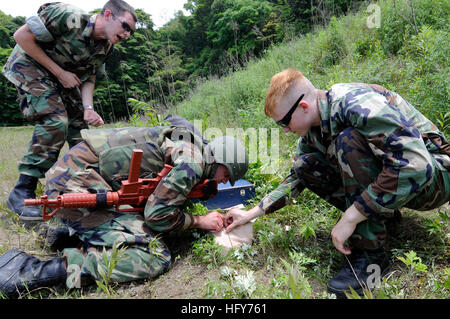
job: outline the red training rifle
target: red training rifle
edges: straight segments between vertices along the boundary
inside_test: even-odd
[[[165,164],[163,169],[159,172],[155,178],[149,179],[143,179],[139,178],[141,164],[143,151],[139,149],[134,149],[132,153],[128,179],[121,182],[122,186],[118,191],[112,192],[80,193],[68,193],[57,196],[55,199],[49,199],[47,195],[43,195],[38,199],[25,199],[25,206],[30,206],[43,205],[42,209],[43,213],[43,220],[47,220],[54,216],[61,208],[93,208],[110,207],[114,206],[117,212],[142,212],[149,196],[153,193],[160,181],[172,170],[172,166]],[[205,198],[205,187],[217,190],[217,181],[205,179],[207,180],[194,186],[187,198]],[[119,208],[123,205],[130,205],[134,207],[121,209]],[[47,210],[54,207],[53,211]],[[214,193],[209,196],[214,197]]]

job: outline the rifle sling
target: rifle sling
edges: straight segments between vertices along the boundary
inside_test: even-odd
[[[97,208],[106,208],[107,206],[107,191],[105,190],[97,190]]]

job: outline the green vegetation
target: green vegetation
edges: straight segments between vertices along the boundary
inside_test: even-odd
[[[149,77],[137,74],[146,71],[144,59],[136,69],[135,59],[115,60],[117,72],[126,71],[114,84],[110,74],[109,85],[97,89],[107,102],[112,99],[114,106],[124,101],[123,82],[127,89],[125,96],[135,99],[128,102],[131,124],[138,126],[160,122],[162,113],[178,114],[192,120],[202,120],[203,128],[214,127],[224,130],[230,125],[243,128],[271,128],[276,126],[264,114],[263,108],[265,96],[271,76],[288,67],[298,68],[319,88],[326,89],[338,82],[360,82],[377,83],[399,93],[432,120],[449,138],[450,134],[449,89],[449,1],[419,0],[377,1],[381,15],[380,28],[369,28],[367,22],[373,13],[366,11],[368,2],[364,2],[356,13],[342,6],[334,19],[327,10],[326,21],[319,21],[319,15],[306,12],[310,1],[296,1],[305,6],[288,9],[287,1],[257,1],[268,20],[265,24],[255,24],[263,33],[265,43],[242,37],[220,38],[219,33],[235,34],[224,23],[242,17],[237,13],[252,17],[246,10],[250,0],[217,2],[206,1],[190,1],[192,17],[180,15],[159,31],[139,30],[135,42],[129,41],[117,50],[123,57],[130,52],[161,52],[153,57],[161,68],[150,68]],[[143,288],[137,293],[132,286],[123,285],[109,289],[107,277],[99,286],[95,296],[103,292],[109,297],[137,296],[147,298],[332,298],[326,291],[326,284],[346,260],[333,248],[330,233],[342,213],[309,191],[305,191],[288,206],[275,213],[260,217],[253,224],[254,237],[252,245],[246,245],[225,254],[207,233],[196,230],[172,237],[167,241],[174,258],[174,265],[167,274],[142,284]],[[367,292],[363,298],[450,298],[449,243],[449,205],[427,213],[402,209],[403,221],[389,227],[392,236],[387,247],[392,256],[393,269],[373,292]],[[257,196],[248,207],[253,207],[263,195],[277,186],[288,171],[297,140],[295,136],[280,134],[280,168],[272,175],[263,174],[263,160],[252,164],[245,178],[255,183]],[[31,132],[29,128],[2,130],[0,134],[0,161],[5,169],[0,170],[3,189],[11,189],[15,180],[13,164],[23,153],[23,149],[11,146],[10,140],[21,141]],[[10,236],[0,244],[0,253],[18,244],[32,251],[37,249],[39,241],[19,225],[17,219],[0,220],[0,228]],[[160,47],[147,48],[138,38],[160,35]],[[62,296],[53,290],[51,297],[76,298],[90,296],[90,289]],[[220,52],[231,58],[237,54],[242,58],[238,63],[225,63]],[[193,214],[206,214],[203,205],[193,205],[189,208]],[[165,93],[157,97],[142,94],[148,87]],[[243,54],[244,42],[255,50],[260,50],[258,54]],[[227,64],[226,72],[218,73],[208,71]],[[184,38],[192,42],[191,46],[172,40]],[[7,195],[6,190],[2,195],[2,211],[7,212],[4,202]],[[326,26],[311,26],[318,22],[326,22]],[[278,7],[275,11],[263,11],[272,6]],[[110,118],[119,119],[126,111]],[[169,40],[172,48],[168,56],[167,52]],[[303,13],[310,19],[299,19]],[[175,103],[187,95],[182,103]],[[42,254],[50,253],[43,247]],[[349,298],[360,298],[352,293]],[[222,48],[213,53],[215,46]],[[242,22],[242,29],[249,26]]]
[[[426,0],[404,1],[379,1],[381,20],[380,28],[368,28],[367,21],[370,17],[363,6],[358,13],[331,19],[330,25],[325,28],[320,27],[315,31],[283,44],[268,49],[262,58],[251,60],[246,67],[220,79],[211,79],[197,86],[193,93],[182,103],[176,105],[171,111],[191,119],[202,119],[205,114],[211,114],[207,117],[208,125],[223,128],[230,122],[244,128],[253,127],[270,127],[274,125],[266,118],[263,111],[264,98],[272,76],[285,68],[294,67],[302,71],[316,87],[326,89],[338,82],[356,82],[377,83],[397,92],[405,98],[434,122],[444,128],[443,116],[448,112],[449,98],[449,59],[450,45],[447,40],[450,5],[447,1]],[[398,47],[393,47],[393,37],[394,33]],[[445,129],[448,134],[448,119]],[[225,117],[227,122],[221,123]],[[393,36],[386,36],[387,32]]]
[[[315,31],[267,50],[262,59],[252,59],[246,66],[222,78],[211,79],[197,86],[189,98],[168,111],[193,119],[203,120],[204,127],[217,127],[223,130],[231,124],[246,129],[253,127],[276,127],[264,114],[264,99],[272,75],[286,68],[294,67],[300,70],[319,88],[326,89],[338,82],[356,82],[377,83],[399,93],[438,125],[449,136],[449,58],[448,27],[449,3],[444,1],[422,1],[379,1],[381,16],[381,28],[368,28],[367,21],[371,13],[366,11],[367,6],[362,6],[360,12],[332,19],[326,28],[319,27]],[[194,242],[196,261],[221,270],[221,277],[209,280],[204,290],[207,297],[218,298],[328,298],[324,286],[344,262],[342,256],[333,249],[329,233],[342,213],[306,190],[293,204],[273,214],[258,219],[254,224],[255,237],[252,246],[243,246],[231,255],[217,257],[218,248],[211,239],[202,238]],[[449,298],[448,252],[449,206],[428,214],[403,210],[403,222],[392,229],[394,235],[402,234],[390,243],[395,271],[381,282],[381,286],[372,293],[366,292],[365,298]],[[246,177],[257,185],[257,199],[278,185],[289,167],[297,136],[281,136],[280,145],[287,145],[281,149],[282,162],[279,174],[269,175],[261,174],[261,163],[252,165]],[[420,229],[415,235],[410,229]],[[429,250],[430,244],[434,247],[433,252]],[[247,289],[242,291],[243,281]]]
[[[112,57],[106,62],[106,74],[96,80],[95,106],[106,122],[116,122],[120,120],[129,120],[133,112],[127,98],[134,98],[151,104],[155,109],[163,110],[183,100],[193,87],[208,77],[226,75],[229,71],[245,66],[251,57],[260,57],[268,47],[307,32],[317,23],[326,24],[332,15],[339,15],[350,11],[364,1],[355,0],[350,7],[347,0],[323,0],[318,4],[309,0],[290,1],[284,0],[188,0],[185,6],[190,14],[185,16],[180,10],[174,18],[163,27],[155,31],[150,14],[136,8],[139,21],[137,30],[132,38],[115,46]],[[22,117],[17,111],[16,90],[3,76],[1,80],[0,123],[7,126],[24,124]],[[0,65],[4,64],[15,44],[13,34],[25,22],[25,17],[11,17],[0,11]],[[100,9],[93,12],[99,13]]]

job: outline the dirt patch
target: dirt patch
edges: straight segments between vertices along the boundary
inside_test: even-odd
[[[29,247],[30,241],[32,239],[29,233],[26,228],[19,226],[11,221],[11,218],[8,213],[4,212],[0,212],[1,216],[0,217],[0,253],[5,252],[10,249],[20,249],[24,250],[24,247]]]
[[[152,281],[149,288],[150,292],[150,298],[159,299],[193,299],[204,298],[204,289],[207,281],[215,281],[218,277],[217,271],[208,270],[206,266],[194,264],[191,260],[191,256],[189,256],[182,260],[178,260],[167,273]]]
[[[120,296],[120,298],[153,299],[199,299],[204,298],[205,286],[208,281],[213,281],[218,279],[217,271],[213,270],[208,270],[206,266],[197,264],[192,261],[192,256],[188,256],[181,260],[177,260],[166,273],[156,278],[138,282],[132,282],[128,284],[122,284],[116,290],[116,296]],[[88,297],[91,298],[96,296],[94,295]]]

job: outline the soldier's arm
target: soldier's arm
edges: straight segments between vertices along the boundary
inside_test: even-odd
[[[260,202],[258,206],[260,210],[264,213],[270,213],[280,209],[287,205],[288,199],[291,197],[297,197],[301,193],[303,189],[300,185],[300,181],[294,171],[294,167],[292,167],[289,174],[281,183],[276,189],[265,196]],[[304,154],[310,153],[315,151],[310,147],[306,141],[306,137],[303,137],[298,140],[297,150],[293,158],[293,162],[294,166],[298,158]],[[258,211],[255,207],[254,211],[259,213],[259,209]]]
[[[83,106],[85,107],[84,114],[84,119],[88,124],[96,126],[100,126],[104,124],[104,122],[100,115],[93,109],[94,104],[93,102],[93,98],[95,87],[95,75],[92,75],[87,81],[83,82],[80,88],[82,99]]]
[[[236,209],[229,210],[225,216],[225,223],[226,231],[229,232],[237,226],[245,224],[258,217],[265,214],[274,212],[284,207],[288,204],[289,198],[296,197],[301,193],[304,188],[301,185],[300,181],[294,171],[294,169],[291,169],[290,173],[281,183],[278,187],[263,198],[258,205],[247,211]],[[294,163],[302,154],[309,153],[313,151],[307,144],[303,138],[300,138],[298,142],[296,153],[293,159]]]
[[[277,188],[265,196],[260,202],[258,206],[265,213],[271,213],[285,207],[288,203],[289,198],[298,196],[302,189],[299,188],[300,184],[300,181],[295,173],[292,169],[290,173]]]
[[[258,205],[247,211],[239,209],[230,209],[225,216],[225,223],[226,231],[229,232],[239,225],[243,225],[247,223],[251,220],[267,213],[270,213],[280,209],[287,205],[289,197],[297,197],[302,190],[300,182],[295,173],[292,170],[291,172],[278,187],[263,198]]]
[[[165,150],[167,156],[171,157],[173,164],[173,168],[169,174],[163,178],[149,198],[146,205],[144,213],[147,226],[155,231],[162,232],[178,231],[193,228],[196,222],[192,215],[183,211],[183,206],[191,189],[200,181],[204,170],[201,153],[195,149],[190,147],[192,144],[180,141],[175,143],[167,139],[163,144],[162,148]]]
[[[149,199],[145,208],[145,220],[149,228],[155,231],[162,232],[178,231],[193,228],[199,228],[199,229],[220,231],[224,225],[224,216],[217,212],[211,212],[206,215],[200,216],[195,216],[189,213],[183,212],[183,205],[187,198],[187,193],[199,180],[200,175],[196,177],[184,175],[186,169],[177,164],[172,170],[159,184]]]
[[[95,75],[93,75],[86,81],[82,83],[80,88],[82,99],[82,101],[83,105],[93,105],[93,98],[95,87],[95,79],[96,79]]]
[[[420,133],[410,118],[398,108],[391,108],[379,94],[373,94],[360,102],[357,98],[355,105],[347,108],[346,120],[352,124],[368,141],[372,151],[382,164],[381,171],[377,177],[362,193],[353,203],[360,213],[367,217],[377,218],[379,213],[391,213],[396,209],[401,208],[420,192],[431,180],[433,167],[431,157],[423,141]]]
[[[17,30],[14,34],[14,38],[18,44],[22,47],[25,52],[37,62],[58,78],[58,79],[65,88],[72,88],[81,85],[81,82],[78,77],[74,74],[63,69],[50,58],[38,44],[37,39],[35,35],[27,24],[25,24]]]

